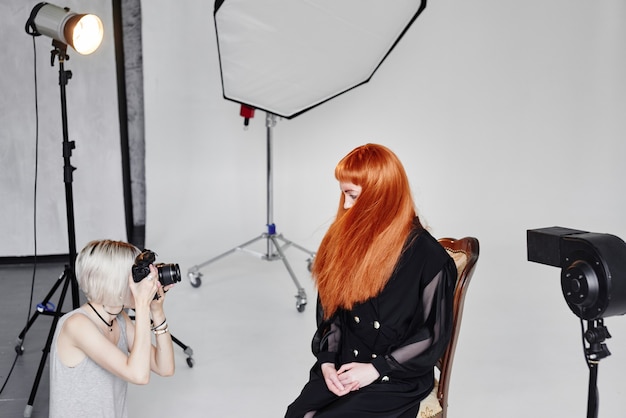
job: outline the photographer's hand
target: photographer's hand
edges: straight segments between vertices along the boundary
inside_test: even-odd
[[[165,298],[165,293],[175,285],[171,284],[164,287],[157,279],[157,290],[155,298],[151,301],[150,308],[152,315],[154,321],[157,322],[159,318],[156,317],[163,313],[163,306]]]
[[[150,307],[159,285],[158,278],[158,270],[152,265],[150,265],[150,273],[139,282],[134,282],[131,275],[129,279],[129,286],[135,302],[135,309],[140,307]]]

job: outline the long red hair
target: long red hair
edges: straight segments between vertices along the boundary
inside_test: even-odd
[[[343,158],[335,168],[335,177],[340,182],[349,182],[362,187],[360,194],[351,209],[344,209],[345,195],[341,194],[337,216],[325,235],[315,256],[312,271],[324,311],[325,318],[329,318],[340,308],[351,309],[355,304],[373,297],[380,293],[392,274],[407,238],[417,218],[407,175],[400,161],[392,151],[382,145],[367,144],[356,148]]]

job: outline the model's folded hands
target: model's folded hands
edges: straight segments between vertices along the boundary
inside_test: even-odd
[[[370,384],[379,377],[379,373],[373,365],[369,363],[350,363],[342,365],[337,371],[333,363],[325,363],[321,365],[322,373],[329,390],[338,396],[343,396],[352,391],[357,390]]]

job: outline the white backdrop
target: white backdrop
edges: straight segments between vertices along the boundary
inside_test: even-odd
[[[624,185],[626,148],[626,3],[619,0],[587,2],[581,0],[527,1],[432,1],[369,83],[291,120],[281,120],[274,130],[275,224],[286,237],[314,251],[335,212],[340,192],[332,174],[336,162],[358,144],[380,142],[396,152],[407,168],[420,214],[435,236],[477,236],[481,243],[481,258],[469,293],[453,378],[452,401],[462,417],[583,416],[586,406],[588,372],[582,355],[578,318],[569,311],[561,294],[558,269],[526,261],[526,229],[557,225],[626,237]],[[191,0],[181,3],[153,0],[143,4],[147,161],[147,246],[157,251],[164,262],[178,261],[184,270],[265,231],[265,114],[257,114],[245,132],[238,105],[222,99],[211,2]],[[606,319],[613,338],[607,342],[614,354],[602,363],[599,381],[602,417],[620,417],[626,407],[622,374],[626,361],[626,319],[620,317]]]
[[[34,59],[32,37],[26,34],[24,26],[36,1],[6,0],[0,4],[0,36],[3,40],[5,50],[1,59],[4,74],[0,78],[0,223],[0,256],[26,256],[34,254],[34,197],[36,156],[35,69],[38,81],[39,127],[39,154],[37,196],[37,251],[39,255],[68,254],[68,237],[65,192],[58,59],[51,67],[50,54],[52,47],[50,38],[42,36],[36,38],[36,68]],[[73,173],[73,182],[77,251],[90,239],[101,238],[126,239],[125,227],[115,61],[111,2],[107,0],[91,1],[68,0],[59,5],[76,12],[97,14],[104,21],[105,37],[99,49],[89,56],[82,56],[68,47],[69,60],[64,63],[66,69],[74,74],[66,86],[68,121],[68,139],[75,142],[70,164],[78,169]]]

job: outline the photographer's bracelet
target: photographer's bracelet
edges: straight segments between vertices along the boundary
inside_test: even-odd
[[[164,327],[167,327],[167,321],[165,318],[164,320],[160,325],[152,327],[151,330],[151,331],[155,331],[160,329]]]
[[[159,335],[164,334],[168,332],[169,332],[169,328],[166,326],[165,328],[158,330],[153,330],[154,335],[158,336]]]

